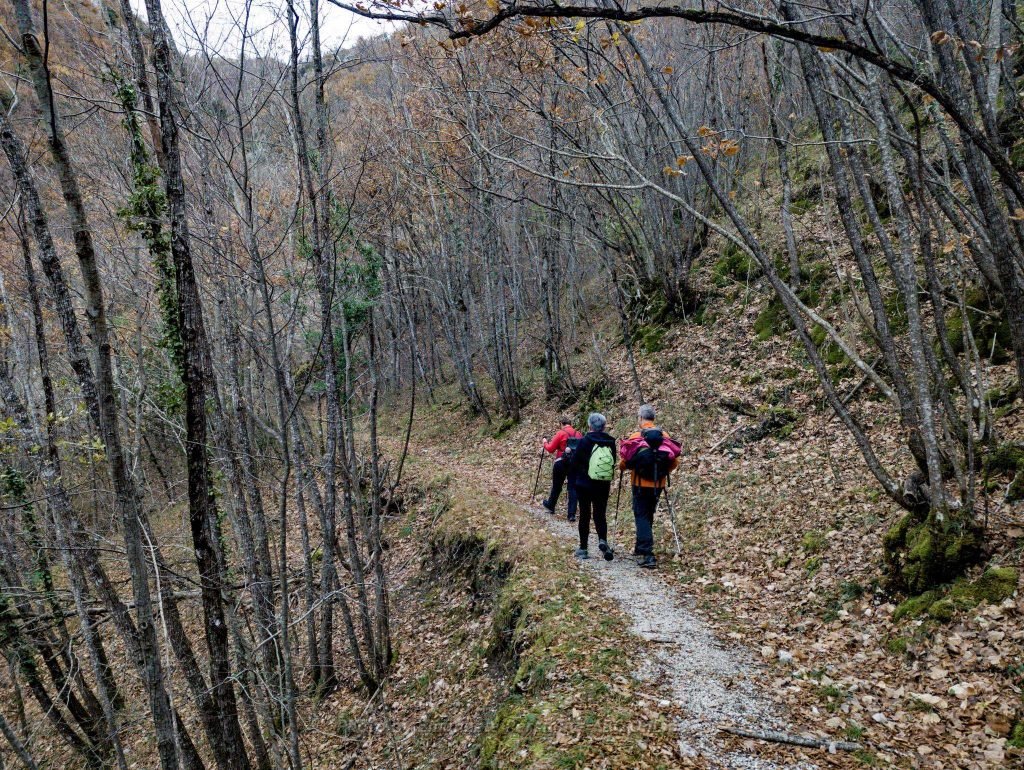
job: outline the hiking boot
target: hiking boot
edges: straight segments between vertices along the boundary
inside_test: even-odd
[[[577,559],[584,560],[589,559],[589,554],[587,548],[578,548],[574,554]]]
[[[548,500],[544,499],[542,502],[542,507],[550,513],[554,515],[555,511],[554,506],[550,504]]]
[[[653,555],[648,554],[648,555],[637,556],[637,563],[639,568],[653,569],[657,567],[657,561]]]
[[[576,515],[574,514],[569,514],[567,517],[567,521],[571,523],[577,522],[576,521]]]
[[[602,553],[606,561],[610,561],[614,559],[614,551],[608,544],[605,540],[599,540],[599,549]]]

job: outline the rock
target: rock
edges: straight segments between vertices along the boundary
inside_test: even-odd
[[[778,650],[778,659],[781,663],[788,664],[792,663],[794,659],[793,653],[786,650]]]
[[[949,704],[945,699],[928,693],[911,693],[911,696],[916,700],[931,707],[943,709],[948,708]]]
[[[882,712],[875,712],[871,717],[873,721],[879,724],[887,724],[889,720]]]
[[[981,692],[984,686],[981,682],[961,682],[954,685],[949,688],[949,693],[955,697],[962,700]]]

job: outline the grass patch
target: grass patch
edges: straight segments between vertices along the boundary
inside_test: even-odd
[[[824,535],[820,531],[813,530],[805,533],[801,542],[801,546],[805,553],[810,554],[818,553],[824,549],[826,542]]]
[[[910,641],[908,637],[898,636],[900,637],[892,637],[887,640],[885,644],[887,651],[895,655],[905,655],[908,650]]]
[[[878,757],[872,752],[865,749],[854,751],[853,757],[860,765],[868,767],[879,767],[880,765]]]
[[[842,688],[834,684],[830,684],[818,687],[817,692],[825,703],[825,708],[828,712],[833,713],[838,710],[849,697],[849,693]]]

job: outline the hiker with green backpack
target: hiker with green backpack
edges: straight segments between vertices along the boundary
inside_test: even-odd
[[[605,559],[609,561],[614,558],[614,553],[607,540],[607,524],[606,511],[616,464],[616,440],[605,431],[607,420],[601,413],[591,413],[587,419],[589,431],[578,443],[571,457],[572,471],[575,475],[578,506],[578,528],[580,545],[574,555],[581,560],[589,558],[589,539],[591,518],[598,536],[598,547]]]

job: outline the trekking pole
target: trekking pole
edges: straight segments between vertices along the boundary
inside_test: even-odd
[[[681,547],[680,540],[675,519],[674,510],[668,488],[666,487],[664,498],[667,506],[675,544],[675,556],[678,557],[681,555]]]
[[[617,544],[617,534],[620,510],[620,506],[623,480],[623,471],[620,467],[619,480],[616,501],[612,540],[613,544]]]
[[[538,490],[541,471],[546,450],[543,447],[540,453],[534,487],[530,499],[530,503],[532,504],[536,496]]]

